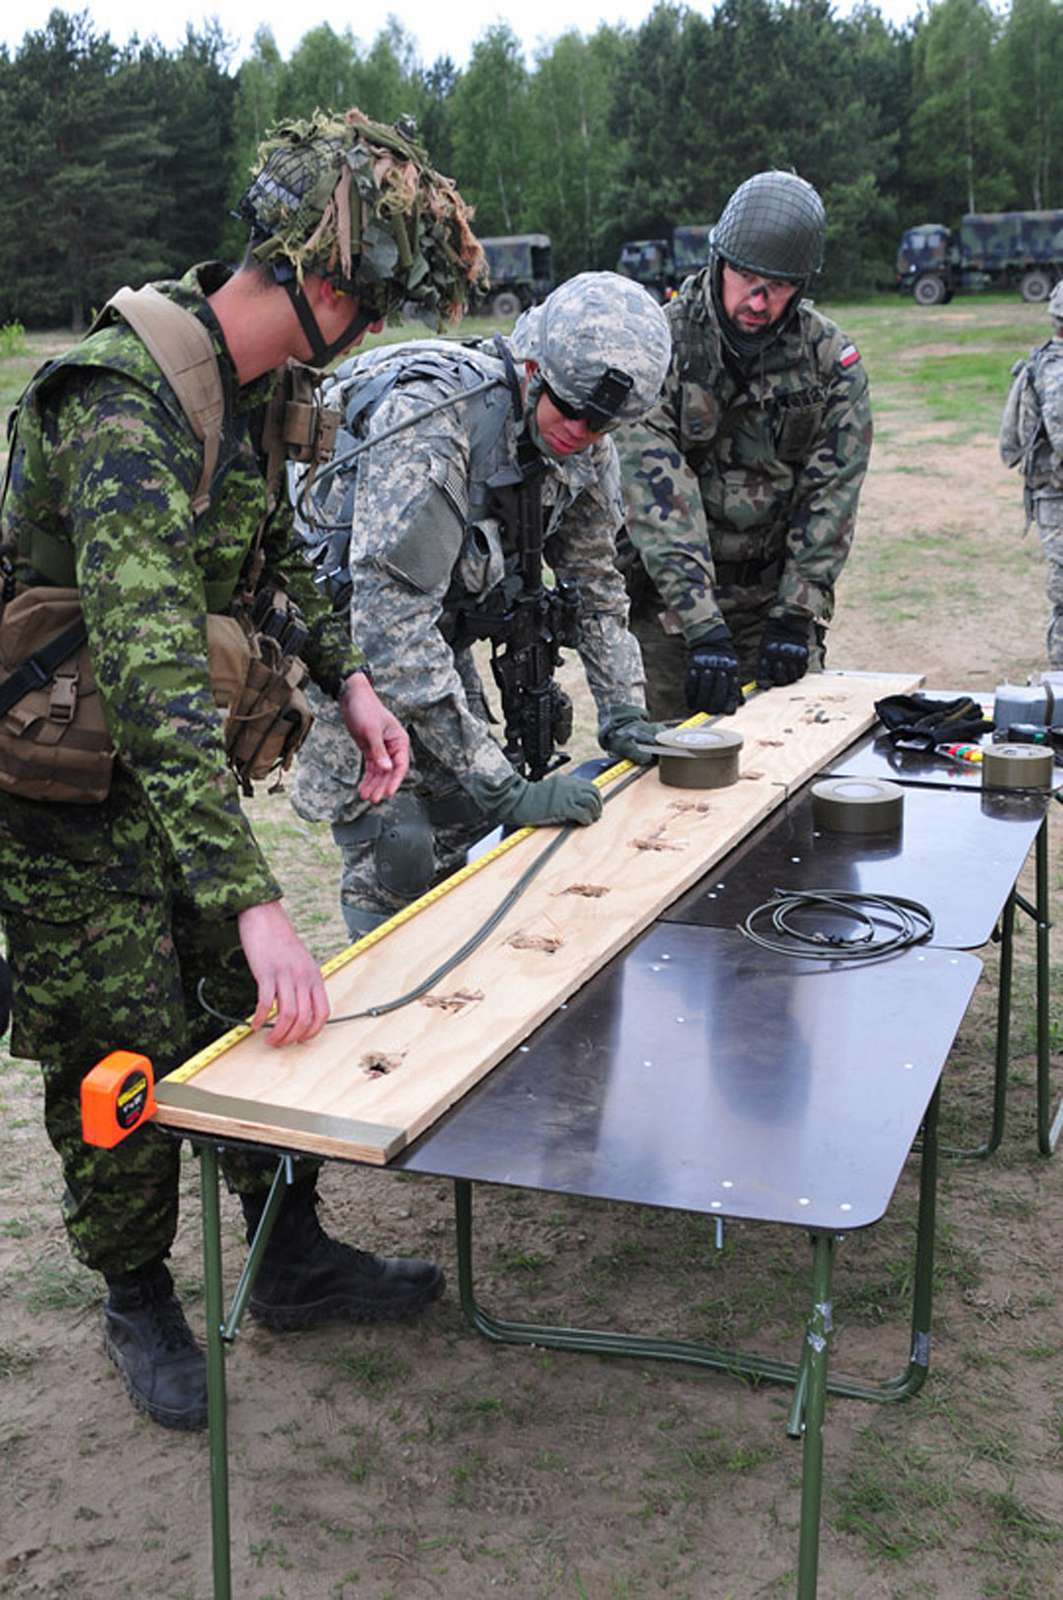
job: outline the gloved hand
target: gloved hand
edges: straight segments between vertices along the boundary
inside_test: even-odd
[[[513,771],[500,782],[470,781],[467,787],[478,805],[497,821],[510,822],[522,827],[569,823],[587,825],[601,817],[603,803],[601,793],[591,780],[567,774],[554,774],[532,784]]]
[[[795,683],[807,672],[810,654],[809,637],[812,624],[804,618],[782,616],[769,618],[763,631],[757,669],[757,684],[762,687],[780,686]]]
[[[688,649],[685,689],[686,702],[691,712],[704,712],[712,714],[731,714],[743,703],[737,654],[730,631],[725,623],[720,623]]]
[[[649,765],[655,757],[651,748],[658,732],[671,724],[647,721],[645,710],[630,704],[621,703],[609,706],[599,720],[598,738],[601,748],[611,754],[639,765]]]

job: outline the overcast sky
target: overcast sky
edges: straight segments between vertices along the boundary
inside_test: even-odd
[[[423,65],[448,53],[458,67],[466,65],[473,44],[486,28],[499,21],[507,21],[529,53],[575,26],[583,35],[593,33],[599,22],[637,27],[653,10],[653,0],[585,0],[577,7],[568,0],[538,0],[531,6],[510,0],[460,0],[447,6],[436,0],[364,0],[346,16],[335,6],[318,5],[315,0],[227,0],[215,6],[191,0],[174,0],[162,7],[147,8],[136,0],[93,0],[85,5],[73,3],[58,7],[71,14],[88,9],[97,33],[109,33],[114,43],[124,44],[135,31],[144,37],[154,34],[166,48],[173,48],[184,36],[186,22],[199,29],[207,17],[217,16],[236,48],[236,64],[249,52],[255,31],[262,23],[270,27],[282,57],[287,59],[303,34],[325,20],[339,33],[348,22],[355,37],[367,46],[386,23],[391,12],[417,42]],[[0,26],[0,39],[13,55],[26,31],[43,27],[55,0],[7,0]],[[920,0],[878,0],[878,10],[898,24],[917,14]],[[834,9],[842,16],[852,10],[852,0],[839,0]],[[713,5],[695,1],[690,7],[711,14]]]

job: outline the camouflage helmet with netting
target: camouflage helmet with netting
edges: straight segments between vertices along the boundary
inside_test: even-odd
[[[773,170],[756,174],[734,190],[709,238],[713,253],[732,266],[770,278],[802,283],[821,270],[826,230],[826,218],[822,200],[812,185],[792,172]]]
[[[470,226],[471,213],[453,183],[430,167],[425,153],[403,126],[374,123],[355,107],[344,113],[316,111],[311,118],[288,121],[271,130],[261,145],[237,214],[251,225],[251,256],[272,269],[279,282],[293,278],[300,285],[308,271],[357,296],[371,317],[396,317],[405,301],[441,323],[458,318],[473,288],[486,278],[485,255]]]
[[[541,303],[522,314],[514,328],[510,343],[516,359],[536,361],[554,397],[581,410],[603,395],[602,382],[610,374],[614,376],[613,388],[606,387],[607,420],[635,422],[657,402],[672,356],[668,321],[652,294],[632,280],[612,272],[584,272],[564,282]]]
[[[1063,322],[1063,279],[1060,279],[1054,287],[1048,300],[1048,313],[1057,322]]]

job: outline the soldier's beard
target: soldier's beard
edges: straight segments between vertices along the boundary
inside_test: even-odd
[[[778,319],[750,332],[743,329],[728,315],[724,307],[722,295],[722,258],[718,258],[711,276],[711,298],[727,353],[744,369],[750,367],[782,334],[794,316],[801,297],[800,290],[793,297],[783,313]]]

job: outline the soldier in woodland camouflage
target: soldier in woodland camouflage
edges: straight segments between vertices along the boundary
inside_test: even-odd
[[[213,1005],[264,1023],[274,1003],[271,1044],[311,1039],[329,1009],[319,969],[285,917],[279,887],[241,811],[211,688],[205,614],[228,609],[238,587],[283,588],[300,604],[309,632],[303,655],[314,681],[363,757],[361,796],[368,804],[395,791],[408,764],[408,738],[374,693],[346,624],[330,614],[291,539],[291,512],[268,476],[261,444],[265,406],[289,357],[320,365],[411,299],[442,321],[460,306],[482,267],[462,200],[399,129],[376,126],[355,111],[285,126],[267,141],[240,209],[252,229],[249,254],[237,272],[210,263],[156,289],[207,331],[224,398],[220,458],[203,505],[192,505],[205,453],[158,362],[119,315],[36,375],[20,404],[4,513],[4,605],[31,587],[76,586],[116,760],[110,792],[101,804],[54,803],[0,792],[0,914],[16,991],[12,1050],[42,1061],[47,1129],[64,1165],[64,1215],[75,1254],[106,1277],[105,1344],[138,1408],[166,1427],[206,1425],[205,1360],[184,1319],[165,1261],[177,1223],[178,1144],[147,1124],[109,1152],[81,1142],[80,1079],[116,1046],[143,1049],[163,1075],[223,1030],[197,1003],[196,981],[206,977]],[[443,1276],[431,1262],[384,1261],[331,1240],[316,1221],[315,1167],[301,1163],[270,1239],[250,1305],[254,1315],[280,1330],[330,1317],[389,1318],[417,1310],[440,1294]],[[251,1228],[261,1214],[273,1161],[234,1153],[225,1165]]]
[[[867,379],[856,347],[800,294],[821,266],[826,217],[816,190],[791,172],[765,172],[753,176],[733,194],[712,234],[712,259],[666,308],[674,353],[662,400],[652,413],[618,437],[627,512],[627,546],[621,552],[632,598],[632,628],[642,645],[650,714],[659,717],[735,710],[743,681],[784,685],[823,665],[825,631],[833,613],[835,584],[851,546],[858,498],[869,457],[871,426]]]
[[[1007,466],[1022,466],[1025,482],[1025,498],[1028,518],[1036,521],[1047,566],[1046,587],[1050,610],[1047,634],[1047,653],[1051,669],[1063,670],[1063,279],[1055,285],[1047,304],[1054,335],[1031,353],[1029,359],[1017,366],[1000,438],[1002,456]]]
[[[335,387],[347,425],[337,445],[337,471],[321,483],[306,509],[305,535],[325,573],[332,573],[383,700],[411,730],[411,774],[395,798],[369,812],[358,794],[359,767],[325,707],[300,755],[292,800],[303,817],[331,822],[343,856],[341,901],[351,934],[365,933],[463,862],[466,849],[496,823],[592,822],[601,812],[600,796],[591,781],[561,772],[530,783],[516,771],[492,735],[462,616],[512,584],[516,557],[514,534],[494,504],[491,488],[517,481],[523,471],[543,471],[545,558],[560,580],[574,580],[579,596],[577,644],[598,709],[600,742],[606,750],[638,760],[654,730],[645,722],[641,658],[627,627],[627,594],[614,562],[614,537],[623,517],[616,453],[606,430],[639,417],[655,402],[667,368],[670,344],[663,314],[646,290],[612,273],[587,273],[570,280],[521,318],[503,347],[423,341],[366,352],[338,368]],[[618,380],[616,409],[606,418],[588,408],[608,371]],[[344,447],[398,430],[343,466]],[[428,416],[429,405],[453,400]]]

